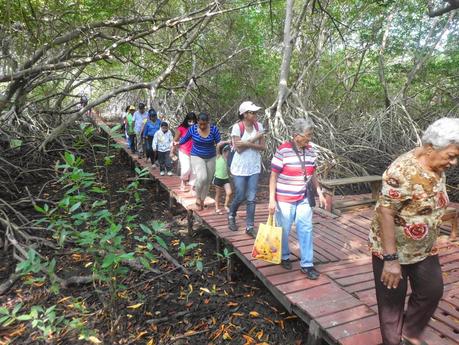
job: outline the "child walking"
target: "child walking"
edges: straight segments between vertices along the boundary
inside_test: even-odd
[[[160,175],[164,176],[167,171],[167,176],[172,176],[172,164],[170,156],[170,152],[173,141],[173,137],[171,132],[169,129],[168,123],[162,121],[161,125],[160,130],[155,133],[153,140],[153,147],[157,152],[158,161],[160,166]]]
[[[227,161],[230,150],[230,146],[228,141],[218,143],[216,149],[217,153],[215,173],[214,177],[212,182],[215,187],[216,191],[215,202],[216,214],[224,214],[224,212],[229,212],[229,207],[228,207],[232,194],[231,184],[230,183],[228,169],[228,165]],[[225,195],[224,210],[220,208],[220,198],[223,190],[225,191]]]

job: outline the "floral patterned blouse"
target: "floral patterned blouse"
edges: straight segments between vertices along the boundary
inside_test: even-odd
[[[436,255],[438,250],[435,245],[439,232],[442,217],[449,202],[445,185],[445,173],[440,177],[424,169],[416,159],[413,150],[402,155],[393,162],[383,174],[382,189],[376,206],[376,210],[381,206],[391,208],[395,211],[394,223],[397,250],[400,264],[412,264],[423,260],[430,255]],[[382,258],[383,251],[381,244],[381,224],[379,212],[375,212],[372,222],[369,236],[370,248],[373,254]]]

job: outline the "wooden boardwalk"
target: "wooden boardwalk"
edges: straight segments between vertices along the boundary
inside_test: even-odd
[[[313,218],[314,226],[314,257],[317,270],[321,272],[320,278],[315,281],[309,280],[300,272],[298,246],[294,230],[290,240],[293,265],[293,270],[287,271],[280,266],[252,259],[251,254],[253,239],[242,231],[233,232],[228,229],[226,215],[218,215],[214,212],[213,199],[206,198],[207,207],[202,211],[195,211],[194,199],[179,190],[180,180],[177,176],[160,176],[159,169],[152,169],[150,164],[130,153],[125,144],[125,140],[114,139],[125,148],[124,152],[134,164],[140,167],[148,167],[152,178],[170,193],[171,205],[178,203],[188,210],[190,221],[197,218],[215,235],[218,244],[230,246],[240,260],[257,276],[288,311],[296,314],[309,325],[308,345],[320,344],[321,338],[330,344],[357,345],[374,345],[381,344],[372,269],[367,243],[368,232],[373,210],[368,208],[347,212],[338,217],[333,217],[324,213],[315,213]],[[425,333],[426,340],[432,345],[448,345],[459,344],[459,244],[444,240],[440,246],[440,257],[445,285],[445,293]],[[267,220],[268,210],[267,202],[257,204],[256,225]],[[243,209],[238,214],[237,221],[241,230],[244,228],[245,213]],[[445,234],[449,234],[449,225],[444,225]],[[454,204],[453,207],[459,208],[459,204]]]

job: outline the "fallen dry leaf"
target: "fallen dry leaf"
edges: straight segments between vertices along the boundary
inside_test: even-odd
[[[143,305],[143,303],[139,303],[137,304],[132,305],[126,307],[129,309],[137,309]]]
[[[255,311],[251,311],[249,314],[251,317],[256,318],[254,317],[259,317],[260,314],[259,313]]]
[[[98,339],[98,338],[94,336],[90,336],[88,339],[91,343],[96,344],[102,344],[102,341]]]

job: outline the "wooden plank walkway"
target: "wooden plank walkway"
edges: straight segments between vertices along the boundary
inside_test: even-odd
[[[179,204],[188,210],[189,217],[200,220],[215,236],[218,242],[230,246],[240,260],[257,276],[288,311],[296,314],[309,325],[309,334],[308,345],[320,344],[321,338],[330,344],[357,345],[376,345],[381,344],[372,269],[367,243],[368,233],[373,210],[368,207],[344,213],[339,217],[330,216],[325,213],[315,213],[313,218],[314,226],[314,257],[316,268],[322,273],[317,281],[308,280],[300,271],[299,262],[299,250],[294,229],[290,241],[292,253],[293,269],[289,272],[279,266],[251,258],[253,239],[242,231],[233,232],[228,229],[226,215],[217,215],[212,207],[213,199],[207,198],[205,203],[208,207],[201,211],[196,211],[193,198],[187,193],[179,191],[180,179],[176,176],[160,176],[159,169],[152,169],[151,164],[131,153],[122,139],[113,139],[124,147],[124,152],[133,164],[143,168],[148,167],[151,177],[170,193],[170,205]],[[425,333],[426,339],[430,344],[441,345],[459,344],[459,244],[444,240],[440,246],[440,259],[442,266],[445,284],[445,292],[440,304]],[[257,204],[255,222],[256,227],[268,217],[267,202]],[[242,230],[244,227],[245,212],[243,208],[238,214],[237,221]],[[450,234],[446,224],[442,229],[445,233]],[[362,196],[341,197],[351,200]],[[452,206],[459,208],[459,203]]]

